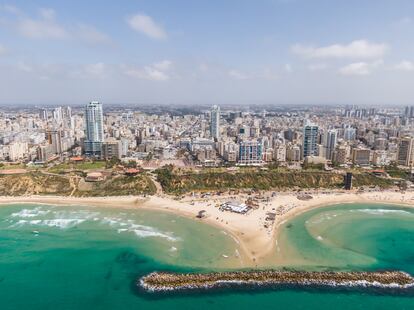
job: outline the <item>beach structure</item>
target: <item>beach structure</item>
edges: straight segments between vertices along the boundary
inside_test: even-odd
[[[105,180],[105,176],[100,172],[89,172],[85,178],[85,181],[90,182],[99,182]]]
[[[235,202],[231,201],[232,202],[226,202],[222,204],[221,203],[220,210],[223,211],[230,211],[236,213],[242,214],[246,214],[251,208],[246,205],[247,204]]]
[[[352,173],[349,172],[348,171],[344,177],[345,190],[351,190],[352,188]]]

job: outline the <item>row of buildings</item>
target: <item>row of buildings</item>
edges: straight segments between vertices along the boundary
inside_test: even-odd
[[[63,159],[69,156],[77,155],[105,159],[116,158],[139,159],[185,159],[187,164],[213,166],[225,164],[236,165],[261,165],[268,162],[283,164],[306,162],[338,165],[383,166],[393,163],[407,167],[414,165],[414,119],[411,115],[411,107],[404,109],[363,109],[355,107],[335,108],[286,108],[282,111],[248,110],[244,108],[237,109],[233,107],[223,110],[218,106],[191,113],[181,114],[170,111],[168,107],[162,107],[151,113],[119,107],[104,111],[101,103],[93,101],[82,108],[60,107],[46,108],[10,112],[0,111],[0,160],[45,162],[55,159]]]

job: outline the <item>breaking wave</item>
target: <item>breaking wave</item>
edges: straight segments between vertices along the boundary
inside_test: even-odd
[[[395,209],[357,209],[355,210],[349,210],[352,212],[357,212],[366,213],[374,215],[380,215],[393,214],[408,215],[412,215],[414,214],[408,211]]]
[[[110,217],[106,216],[102,217],[100,213],[87,210],[57,210],[52,207],[47,208],[43,207],[35,207],[37,208],[30,209],[26,208],[11,214],[4,220],[10,224],[9,228],[13,228],[25,226],[48,227],[63,229],[72,228],[88,221],[90,222],[94,222],[114,228],[119,233],[131,233],[140,238],[156,237],[165,239],[174,242],[180,240],[179,238],[174,236],[172,232],[163,232],[153,227],[144,225],[138,224],[133,220],[127,218],[128,214],[120,212],[119,217]]]
[[[106,224],[114,228],[116,228],[118,233],[134,233],[138,237],[143,237],[141,238],[150,237],[157,237],[166,239],[174,242],[179,240],[179,238],[173,236],[172,232],[163,232],[153,227],[139,224],[136,224],[135,221],[128,219],[116,217],[104,217],[101,223]]]

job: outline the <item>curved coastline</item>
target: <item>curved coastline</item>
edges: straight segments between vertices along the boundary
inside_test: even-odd
[[[211,197],[205,201],[192,202],[191,197],[186,197],[179,201],[167,196],[150,196],[146,197],[134,196],[108,197],[92,197],[84,198],[48,196],[0,197],[0,204],[12,204],[29,203],[101,207],[156,210],[156,211],[169,212],[209,224],[229,233],[239,245],[242,252],[240,256],[245,267],[268,267],[277,246],[277,238],[284,223],[289,220],[307,211],[337,204],[346,204],[361,203],[393,205],[400,208],[409,207],[414,207],[414,192],[403,193],[391,191],[359,193],[354,192],[332,193],[312,193],[314,199],[308,200],[300,200],[296,197],[296,193],[281,193],[271,200],[267,206],[257,209],[246,215],[220,211],[214,203],[227,197]],[[272,227],[268,228],[262,227],[266,213],[285,205],[289,206],[288,210],[277,217]],[[202,210],[206,210],[206,217],[202,219],[196,219],[197,213]]]

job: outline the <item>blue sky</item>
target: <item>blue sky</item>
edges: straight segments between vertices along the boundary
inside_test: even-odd
[[[0,103],[79,104],[94,99],[110,103],[165,103],[206,104],[235,103],[254,104],[259,103],[290,104],[387,104],[394,105],[414,103],[414,94],[411,90],[414,79],[414,1],[394,0],[339,1],[305,0],[215,0],[195,1],[185,0],[56,1],[16,1],[0,2]]]

